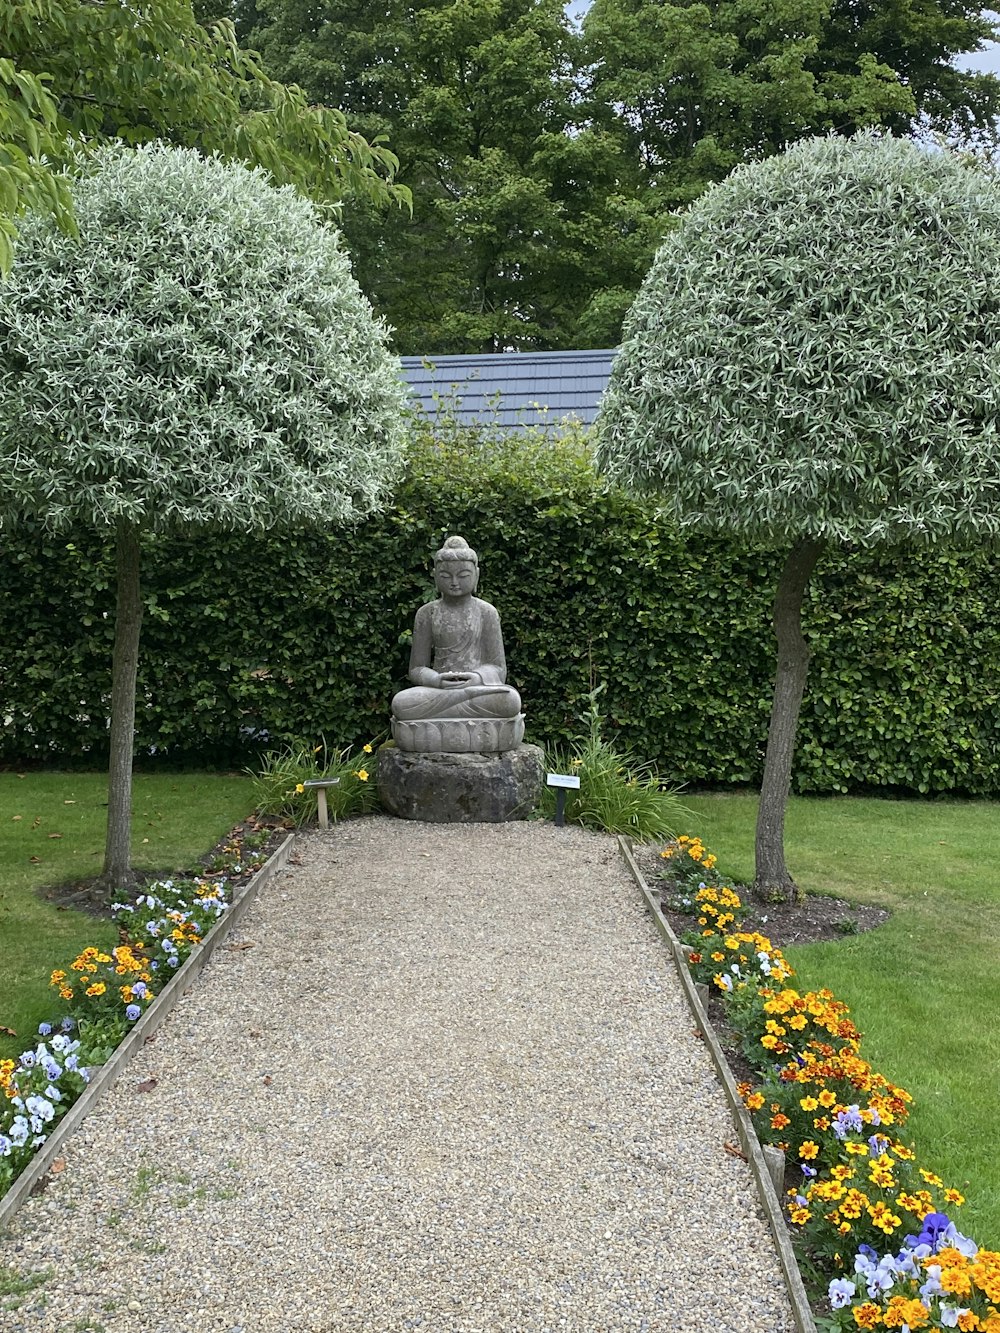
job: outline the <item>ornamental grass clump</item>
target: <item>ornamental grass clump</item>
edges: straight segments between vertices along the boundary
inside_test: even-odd
[[[548,771],[579,776],[580,788],[566,790],[565,813],[566,822],[618,834],[626,834],[639,843],[672,837],[675,829],[689,814],[679,799],[679,789],[667,787],[659,778],[653,764],[636,759],[627,751],[620,750],[602,737],[602,717],[595,704],[603,685],[591,692],[587,715],[588,729],[571,751],[554,748],[546,751],[545,762]],[[556,804],[554,789],[545,786],[538,811],[543,817],[552,818]]]
[[[371,813],[377,805],[377,790],[374,774],[374,742],[365,743],[356,758],[350,745],[339,750],[329,750],[324,740],[320,745],[295,744],[266,755],[259,770],[247,770],[253,780],[255,806],[259,814],[279,818],[296,828],[317,820],[318,801],[316,789],[307,787],[305,783],[318,778],[338,778],[338,783],[325,789],[329,817],[334,820]]]

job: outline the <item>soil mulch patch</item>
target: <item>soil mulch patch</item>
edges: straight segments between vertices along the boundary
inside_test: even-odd
[[[743,902],[739,928],[764,934],[779,948],[800,944],[837,940],[874,929],[888,921],[890,913],[885,909],[874,905],[851,903],[843,899],[817,894],[807,894],[802,902],[755,904],[746,885],[732,884]],[[662,888],[665,899],[671,891],[660,877],[664,863],[659,854],[661,848],[637,847],[632,849],[640,869],[651,889]],[[696,928],[694,916],[672,910],[663,900],[660,908],[677,936]]]
[[[264,862],[271,856],[287,835],[289,828],[282,820],[265,817],[252,817],[234,826],[196,865],[180,869],[137,872],[133,885],[112,901],[133,900],[145,885],[168,878],[178,879],[198,877],[210,880],[225,877],[230,890],[238,888],[250,880]],[[75,909],[98,918],[111,919],[113,915],[107,893],[98,887],[96,877],[74,881],[55,887],[39,890],[39,896],[62,910]],[[237,873],[234,868],[240,862],[240,855],[247,837],[251,839],[253,855],[249,863]]]

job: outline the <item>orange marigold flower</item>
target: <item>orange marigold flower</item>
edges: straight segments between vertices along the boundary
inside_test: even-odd
[[[905,1325],[914,1330],[927,1326],[930,1321],[929,1313],[920,1300],[898,1295],[890,1298],[883,1317],[885,1328],[901,1328]]]

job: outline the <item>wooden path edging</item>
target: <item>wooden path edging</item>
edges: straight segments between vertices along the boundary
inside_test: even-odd
[[[65,1143],[80,1125],[106,1091],[111,1089],[136,1051],[158,1031],[180,998],[205,967],[220,944],[246,913],[261,888],[285,868],[295,836],[290,833],[247,884],[235,891],[231,905],[218,919],[201,944],[195,946],[190,955],[104,1064],[98,1067],[86,1088],[0,1201],[0,1228],[10,1221],[23,1203],[38,1186]]]
[[[618,844],[627,866],[661,935],[670,948],[686,1000],[701,1033],[723,1088],[758,1191],[761,1204],[775,1241],[798,1333],[818,1333],[782,1212],[772,1170],[738,1092],[729,1066],[696,988],[686,961],[685,950],[661,910],[654,894],[646,882],[633,855],[629,841],[624,835],[618,835]]]

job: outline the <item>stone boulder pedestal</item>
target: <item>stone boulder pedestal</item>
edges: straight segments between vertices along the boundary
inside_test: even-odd
[[[528,818],[540,800],[544,774],[543,751],[537,746],[523,744],[501,753],[420,753],[403,750],[394,745],[383,745],[378,752],[377,774],[379,797],[384,808],[397,817],[436,823],[496,823]]]

